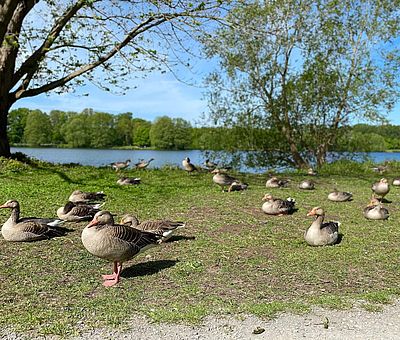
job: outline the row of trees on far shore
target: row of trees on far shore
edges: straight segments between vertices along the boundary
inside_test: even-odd
[[[134,118],[130,112],[115,115],[86,109],[79,113],[75,112],[56,110],[46,113],[39,110],[31,110],[27,108],[20,108],[11,111],[8,118],[8,136],[12,145],[44,146],[52,145],[57,146],[92,148],[127,147],[152,147],[158,149],[177,149],[228,150],[263,150],[269,145],[276,142],[277,131],[273,128],[264,129],[233,127],[235,128],[217,127],[194,127],[187,121],[181,118],[159,117],[153,122],[139,118]],[[336,144],[332,147],[332,151],[382,151],[390,149],[400,149],[400,126],[390,125],[382,125],[378,126],[363,124],[359,124],[342,130]]]

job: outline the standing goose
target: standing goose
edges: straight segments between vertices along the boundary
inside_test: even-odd
[[[20,218],[20,209],[19,202],[15,200],[8,200],[7,202],[0,206],[0,208],[7,208],[12,209],[10,217],[2,226],[1,233],[6,241],[19,242],[27,242],[53,238],[54,237],[64,236],[69,230],[59,226],[63,221],[53,219],[37,218],[30,217],[28,218]]]
[[[311,180],[306,179],[299,183],[299,188],[305,190],[313,190],[315,187],[315,183]]]
[[[116,171],[124,169],[128,167],[131,161],[132,160],[128,159],[124,162],[123,161],[111,163],[112,168],[116,170]]]
[[[174,232],[178,229],[184,228],[185,224],[184,222],[165,220],[152,220],[144,221],[140,223],[136,216],[132,214],[125,214],[121,219],[120,224],[132,227],[140,230],[157,234],[163,237],[162,238],[161,241],[164,242],[170,238]]]
[[[117,184],[122,185],[137,185],[141,183],[141,179],[139,178],[126,177],[122,177],[117,180]]]
[[[375,182],[372,186],[371,188],[374,193],[379,196],[383,199],[385,195],[389,192],[390,188],[389,184],[386,178],[382,178],[379,182]]]
[[[76,203],[80,202],[87,203],[104,200],[106,195],[103,191],[97,192],[85,192],[80,190],[76,190],[70,195],[68,200],[71,202]]]
[[[266,187],[269,188],[277,188],[286,187],[289,181],[290,180],[285,180],[279,179],[275,176],[272,177],[266,181]]]
[[[309,228],[305,231],[304,237],[307,243],[312,246],[319,246],[330,245],[335,244],[338,240],[339,235],[338,230],[339,230],[340,222],[336,222],[332,221],[323,223],[325,215],[324,210],[320,207],[314,207],[311,211],[307,213],[307,216],[316,216],[316,218]]]
[[[367,206],[363,211],[363,214],[365,218],[373,220],[384,220],[388,219],[389,215],[389,210],[384,207],[381,206],[381,204],[378,199],[373,197],[370,202]]]
[[[68,201],[65,206],[61,207],[57,210],[57,216],[62,220],[72,222],[77,222],[87,220],[91,220],[98,211],[99,211],[102,204],[91,205],[83,203],[75,203]]]
[[[147,249],[158,244],[161,237],[160,235],[142,231],[136,229],[128,226],[115,224],[111,213],[107,211],[101,211],[96,213],[92,221],[83,229],[81,238],[84,246],[90,253],[100,258],[108,260],[114,263],[112,275],[103,275],[104,282],[103,286],[112,286],[119,282],[123,262],[127,261],[131,259]]]
[[[348,192],[342,192],[338,191],[335,187],[334,191],[328,194],[328,198],[330,201],[341,202],[348,201],[352,199],[352,193]]]
[[[208,159],[206,159],[204,163],[205,166],[210,170],[212,170],[216,168],[217,166],[217,164],[213,162]]]
[[[236,182],[240,182],[239,180],[223,172],[219,169],[215,169],[210,173],[214,174],[213,178],[213,182],[220,186],[221,187],[223,192],[224,192],[224,187],[226,186],[230,186],[234,183]]]
[[[150,163],[155,159],[153,158],[151,158],[147,161],[146,161],[143,159],[142,158],[139,162],[135,164],[136,169],[144,169],[148,167]]]
[[[293,213],[295,210],[295,201],[294,199],[289,197],[289,198],[285,200],[277,198],[275,198],[270,194],[266,194],[263,198],[262,200],[265,201],[262,206],[262,209],[264,213],[271,215],[277,215],[279,216]]]
[[[185,171],[188,171],[186,172],[191,173],[198,170],[194,164],[192,164],[189,157],[187,157],[182,161],[182,165]]]

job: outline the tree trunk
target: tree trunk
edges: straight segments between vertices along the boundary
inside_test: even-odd
[[[11,156],[10,147],[7,134],[7,121],[8,113],[10,106],[6,104],[6,101],[0,101],[0,158],[1,156],[9,158]]]

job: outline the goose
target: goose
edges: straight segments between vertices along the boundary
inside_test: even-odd
[[[352,193],[348,192],[344,192],[338,191],[335,187],[334,191],[328,194],[328,198],[330,201],[341,202],[348,201],[352,199]]]
[[[10,217],[2,226],[1,233],[6,241],[19,242],[27,242],[53,238],[54,237],[64,236],[70,230],[59,226],[63,221],[55,219],[37,218],[32,217],[24,218],[20,218],[20,206],[18,200],[9,200],[0,206],[0,208],[7,208],[12,209]]]
[[[182,161],[182,165],[185,171],[188,171],[186,172],[191,173],[198,170],[195,165],[192,164],[189,157],[187,157]]]
[[[223,172],[219,169],[215,169],[210,173],[214,174],[213,178],[213,182],[220,186],[221,186],[223,193],[224,191],[224,187],[226,186],[230,186],[234,183],[236,182],[240,182],[239,180]]]
[[[174,232],[178,229],[184,228],[185,224],[184,222],[165,220],[152,220],[144,221],[140,223],[136,216],[132,214],[125,214],[121,219],[120,224],[128,226],[144,231],[148,232],[155,233],[162,236],[161,242],[164,242],[170,238]]]
[[[400,186],[400,178],[395,178],[394,180],[393,178],[392,185],[395,186]]]
[[[312,168],[308,168],[307,173],[307,175],[312,176],[316,176],[317,174],[317,172]]]
[[[285,200],[277,198],[275,198],[270,194],[265,194],[265,195],[262,200],[265,201],[262,206],[262,209],[264,213],[271,215],[276,215],[280,216],[285,214],[289,214],[295,211],[295,199],[289,197],[289,198]]]
[[[69,197],[68,201],[75,203],[81,202],[86,203],[88,203],[96,201],[104,200],[106,195],[103,191],[97,192],[86,192],[79,190],[75,190]]]
[[[113,262],[113,273],[110,275],[103,275],[104,286],[109,287],[117,284],[120,280],[120,276],[123,262],[131,259],[147,249],[155,246],[159,243],[162,236],[152,233],[142,231],[128,226],[115,224],[113,217],[109,211],[99,211],[94,216],[91,222],[83,229],[81,237],[82,242],[85,248],[93,255]]]
[[[237,191],[243,191],[247,189],[248,188],[248,184],[247,183],[243,183],[240,181],[237,180],[233,182],[232,183],[228,188],[228,192]]]
[[[204,164],[207,168],[211,170],[211,169],[215,169],[217,166],[217,164],[213,162],[208,159],[206,159],[204,163]]]
[[[266,181],[266,187],[269,188],[277,188],[286,187],[289,180],[285,180],[279,179],[275,176],[272,177]]]
[[[372,170],[379,173],[380,174],[382,174],[388,170],[389,166],[389,161],[385,161],[384,164],[381,164],[377,166],[372,168]]]
[[[300,182],[299,187],[300,189],[307,190],[313,190],[315,187],[315,185],[313,181],[311,180],[302,180],[304,181]]]
[[[98,204],[92,205],[81,203],[75,203],[68,201],[65,206],[61,207],[57,210],[57,216],[62,220],[72,222],[77,222],[87,220],[91,220],[94,216],[101,208],[102,204]]]
[[[312,246],[319,246],[330,245],[335,244],[338,240],[339,235],[338,231],[339,231],[340,222],[332,221],[323,223],[325,215],[324,210],[320,207],[315,207],[307,213],[307,216],[316,216],[316,218],[309,228],[305,231],[304,237],[307,243]]]
[[[144,161],[144,159],[142,159],[137,163],[135,165],[136,169],[144,169],[148,167],[150,163],[154,160],[154,158],[150,158],[148,161]]]
[[[131,161],[132,160],[128,159],[124,162],[123,161],[111,163],[113,169],[117,170],[116,171],[124,169],[128,167]]]
[[[371,188],[374,193],[379,196],[383,199],[385,195],[389,192],[390,188],[389,184],[386,178],[383,178],[379,181],[374,183]]]
[[[126,177],[122,177],[117,180],[117,184],[122,185],[137,185],[141,183],[141,179],[139,178]]]
[[[373,220],[384,220],[388,219],[389,215],[389,210],[384,207],[381,206],[381,204],[378,199],[373,197],[370,202],[367,206],[363,211],[363,214],[365,218]]]

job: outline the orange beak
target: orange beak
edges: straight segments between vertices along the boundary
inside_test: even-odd
[[[94,226],[98,224],[98,220],[97,219],[93,219],[87,226],[89,228]]]
[[[314,216],[315,215],[315,211],[313,210],[312,210],[306,214],[308,215],[306,216]]]

